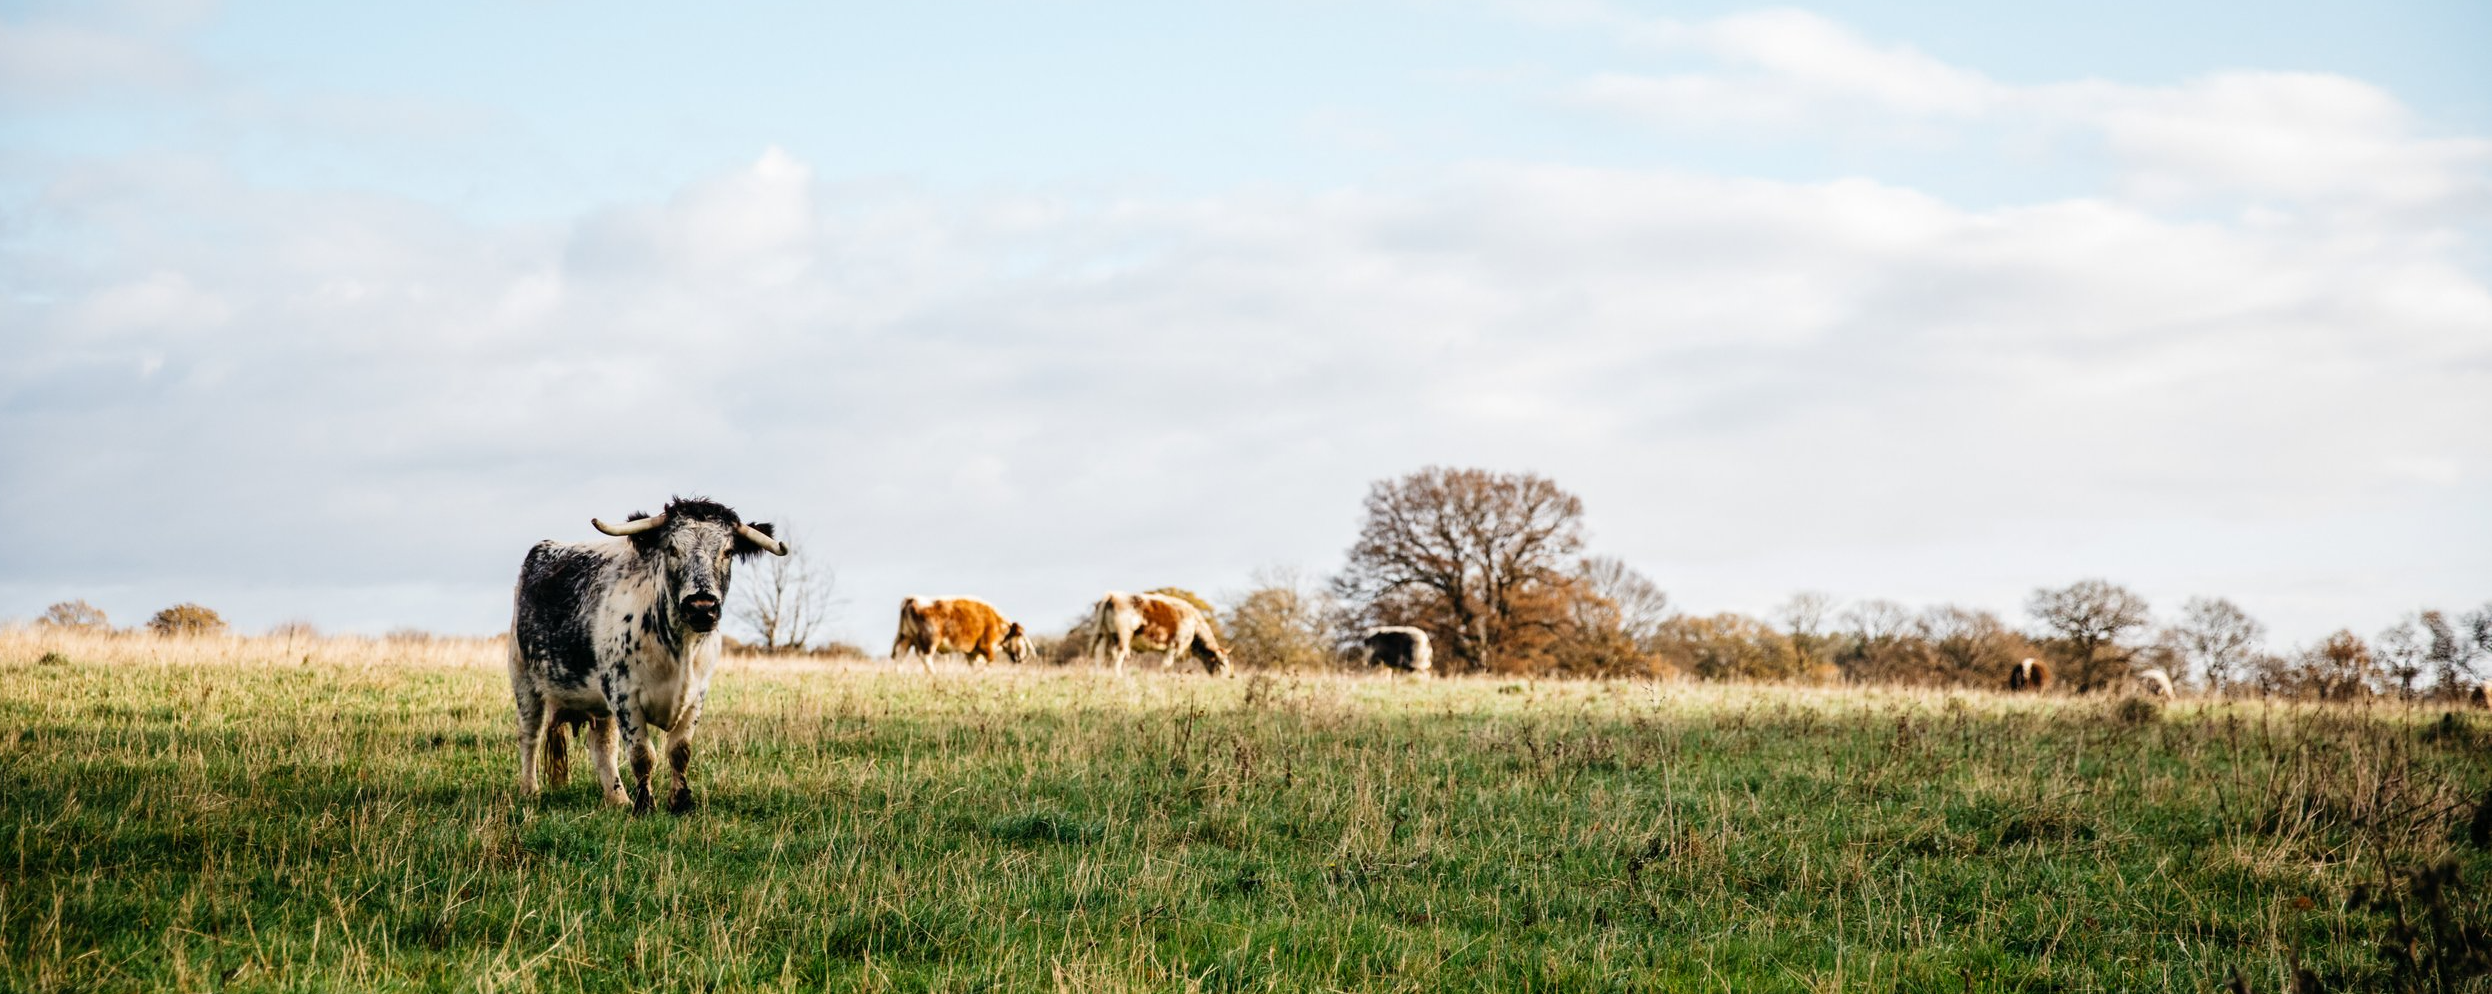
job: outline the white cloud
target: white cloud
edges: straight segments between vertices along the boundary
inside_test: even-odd
[[[2492,421],[2492,298],[2445,237],[2287,222],[2170,221],[2129,203],[2085,199],[1980,212],[1862,179],[1810,184],[1547,166],[1473,167],[1415,189],[1097,202],[1029,194],[975,200],[829,183],[774,149],[663,203],[621,207],[558,225],[474,225],[388,201],[278,193],[177,168],[88,178],[45,202],[58,216],[174,222],[89,226],[113,239],[90,269],[57,258],[53,301],[2,304],[35,346],[0,384],[0,452],[18,480],[0,510],[63,523],[5,539],[11,579],[76,584],[404,585],[490,590],[529,542],[682,491],[711,491],[759,515],[800,520],[844,571],[861,628],[878,624],[885,594],[976,586],[1049,623],[1099,588],[1179,582],[1216,589],[1271,561],[1329,566],[1347,540],[1365,482],[1433,461],[1538,469],[1587,495],[1601,547],[1648,565],[1701,605],[1760,562],[1844,562],[1842,550],[1962,546],[1985,560],[2044,562],[2016,583],[2064,582],[2066,530],[2214,515],[2286,539],[2316,519],[2439,492],[2492,493],[2482,424]],[[2203,574],[2181,549],[2112,571],[2175,583]],[[500,610],[489,596],[441,625],[489,629]]]
[[[1700,53],[1714,61],[1709,69],[1660,73],[1605,72],[1578,79],[1562,92],[1566,98],[1669,127],[1740,128],[1836,136],[1872,132],[1882,139],[1943,124],[1968,133],[2056,134],[2062,156],[2098,144],[2122,177],[2121,193],[2145,202],[2170,203],[2213,199],[2414,212],[2462,210],[2479,219],[2492,204],[2492,139],[2434,135],[2389,93],[2367,83],[2330,74],[2227,71],[2160,87],[2089,80],[2033,86],[2010,86],[1906,48],[1874,46],[1835,22],[1805,11],[1777,10],[1692,23],[1615,14],[1596,21],[1629,42],[1661,54]]]

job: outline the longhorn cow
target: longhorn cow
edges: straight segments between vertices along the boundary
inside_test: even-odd
[[[727,506],[701,498],[675,498],[657,516],[635,513],[619,526],[591,520],[610,540],[575,543],[540,541],[526,556],[515,591],[510,656],[523,793],[537,793],[539,751],[544,750],[549,777],[557,787],[567,778],[563,726],[589,725],[587,741],[605,798],[643,813],[651,811],[652,728],[665,729],[672,776],[671,812],[687,812],[694,804],[687,780],[692,740],[721,648],[719,625],[735,561],[761,553],[789,554],[768,523],[746,524]],[[633,782],[628,795],[619,780],[612,748],[618,736],[632,763]]]

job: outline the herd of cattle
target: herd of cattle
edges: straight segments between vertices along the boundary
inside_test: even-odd
[[[745,523],[732,508],[701,498],[676,498],[655,515],[635,513],[619,526],[592,518],[591,525],[611,539],[598,542],[540,542],[527,554],[515,589],[510,661],[523,792],[538,791],[541,754],[548,779],[558,786],[567,778],[567,739],[582,726],[598,780],[608,800],[652,810],[653,729],[664,730],[672,779],[669,810],[685,811],[694,805],[687,778],[703,702],[724,642],[717,634],[734,561],[762,554],[788,555],[769,523]],[[1087,656],[1110,659],[1119,674],[1137,644],[1160,649],[1163,670],[1190,656],[1212,675],[1232,675],[1235,667],[1209,621],[1195,604],[1167,595],[1109,592],[1098,600],[1087,618]],[[933,656],[952,651],[972,660],[1022,662],[1035,653],[1027,631],[980,599],[910,597],[903,601],[891,654],[896,662],[913,655],[931,673]],[[1429,637],[1421,629],[1395,626],[1370,629],[1361,638],[1361,652],[1371,664],[1422,675],[1433,671]],[[2008,676],[2010,690],[2046,690],[2052,681],[2047,665],[2026,658]],[[2139,676],[2140,693],[2171,695],[2169,675],[2152,669]],[[629,759],[634,782],[626,792],[613,754],[618,740]]]
[[[576,728],[583,732],[601,788],[609,800],[645,812],[655,807],[650,782],[655,763],[652,730],[664,730],[672,778],[669,809],[680,812],[694,806],[688,783],[693,738],[724,641],[717,635],[734,562],[754,555],[788,555],[769,523],[745,523],[732,508],[703,498],[676,498],[655,515],[636,513],[617,526],[592,518],[591,525],[611,539],[598,542],[540,542],[527,554],[515,589],[510,658],[523,792],[539,790],[541,756],[545,778],[558,787],[568,778],[567,742]],[[1120,674],[1137,644],[1161,649],[1163,670],[1187,655],[1215,675],[1232,675],[1235,667],[1209,621],[1195,604],[1167,595],[1108,592],[1089,615],[1088,655],[1109,658]],[[929,671],[935,655],[952,651],[973,660],[1026,660],[1034,650],[1025,628],[975,598],[908,598],[902,603],[892,656],[896,662],[914,655]],[[1362,644],[1374,664],[1421,674],[1432,668],[1427,635],[1416,628],[1386,627],[1367,632]],[[634,777],[627,792],[614,757],[619,740]]]

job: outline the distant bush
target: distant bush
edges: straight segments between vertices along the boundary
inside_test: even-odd
[[[406,644],[426,644],[436,640],[436,635],[429,631],[409,626],[393,629],[383,636],[385,641]]]
[[[1263,586],[1238,598],[1226,617],[1228,635],[1224,643],[1242,667],[1266,669],[1305,670],[1328,668],[1338,664],[1333,637],[1327,622],[1328,606],[1320,594],[1311,594],[1292,585]]]
[[[1708,617],[1682,616],[1664,623],[1652,643],[1662,660],[1679,671],[1707,680],[1790,680],[1804,675],[1804,661],[1788,637],[1761,620],[1734,613],[1723,613]]]
[[[37,625],[48,628],[85,631],[109,631],[109,622],[105,611],[81,599],[55,603],[49,606],[38,620]]]
[[[184,603],[158,611],[147,624],[149,631],[161,636],[199,636],[224,634],[228,629],[226,622],[213,610],[195,603]]]

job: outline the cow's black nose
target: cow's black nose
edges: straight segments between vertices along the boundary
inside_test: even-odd
[[[719,620],[721,614],[718,598],[707,594],[696,594],[684,599],[682,603],[686,619],[695,630],[705,632],[714,628]]]

